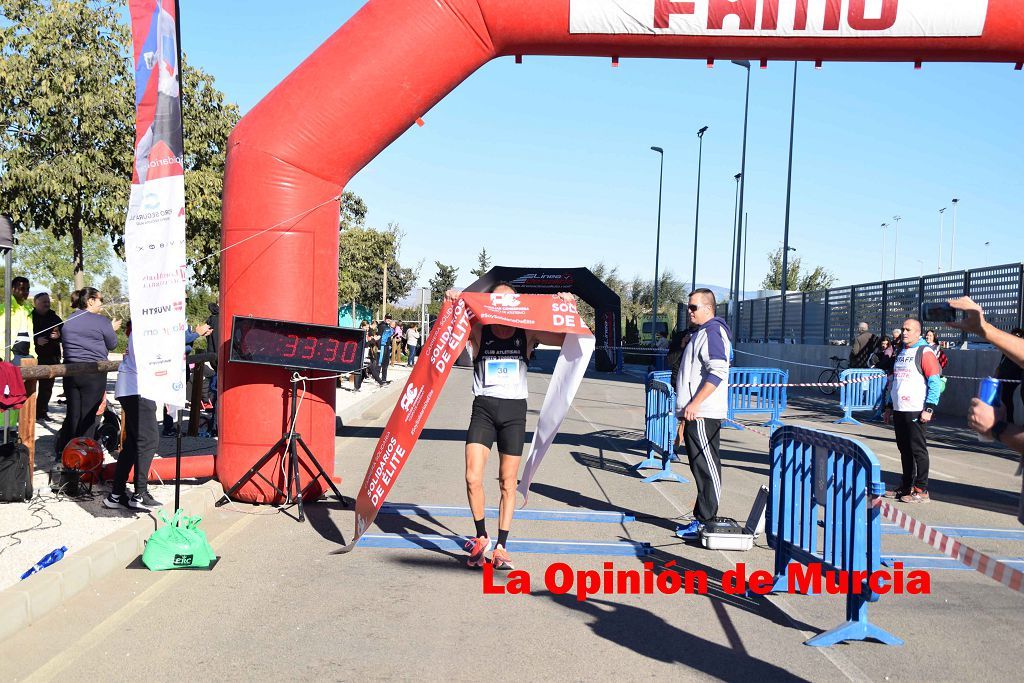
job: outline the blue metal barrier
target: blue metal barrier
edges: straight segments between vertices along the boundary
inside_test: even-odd
[[[887,377],[884,371],[877,369],[847,369],[840,374],[840,381],[861,380],[865,378],[871,378],[867,380],[844,385],[840,387],[840,406],[844,411],[844,417],[836,421],[837,424],[848,424],[861,425],[859,421],[852,417],[852,412],[868,410],[877,411],[880,405],[887,382]]]
[[[728,418],[723,427],[735,429],[743,429],[736,420],[737,415],[750,414],[769,414],[772,418],[762,426],[774,428],[782,427],[781,416],[787,405],[787,388],[776,386],[742,386],[753,384],[787,384],[789,379],[788,371],[776,368],[764,368],[730,367],[728,399]]]
[[[646,483],[667,480],[688,483],[687,479],[671,470],[671,462],[674,458],[674,443],[677,427],[675,390],[670,386],[672,372],[664,371],[648,373],[645,416],[645,435],[648,447],[648,453],[646,459],[634,466],[633,471],[656,468],[660,471],[642,480]]]
[[[854,440],[800,427],[786,426],[774,432],[770,444],[771,467],[769,508],[767,512],[766,527],[769,545],[776,550],[774,591],[788,589],[790,563],[821,563],[821,571],[879,571],[881,567],[881,520],[879,508],[871,505],[871,500],[885,492],[877,459],[869,449]],[[868,602],[877,601],[878,595],[871,592],[866,581],[860,585],[860,593],[854,593],[851,577],[847,582],[846,622],[809,640],[804,644],[822,647],[848,640],[875,639],[888,645],[902,645],[901,640],[869,622],[867,612]]]

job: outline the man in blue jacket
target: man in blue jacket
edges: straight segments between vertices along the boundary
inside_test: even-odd
[[[688,525],[677,529],[677,536],[689,540],[697,539],[705,525],[717,516],[722,490],[719,449],[721,421],[728,415],[728,379],[732,350],[731,333],[725,320],[715,316],[716,299],[712,290],[701,288],[695,290],[689,297],[688,314],[689,324],[697,327],[683,353],[676,382],[677,414],[683,425],[683,440],[698,493],[694,511],[694,520]]]

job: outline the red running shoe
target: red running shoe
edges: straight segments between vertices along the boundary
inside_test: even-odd
[[[466,541],[464,548],[469,554],[466,565],[469,567],[482,567],[487,560],[485,554],[489,547],[489,538],[483,535],[482,537],[472,538]]]

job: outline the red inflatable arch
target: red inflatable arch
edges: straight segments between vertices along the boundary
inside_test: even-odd
[[[228,340],[232,315],[249,315],[331,324],[337,320],[338,196],[348,180],[456,86],[489,60],[507,55],[547,55],[705,59],[876,61],[977,61],[1024,62],[1024,15],[1017,0],[420,0],[371,0],[249,113],[230,136],[224,195],[223,246],[240,245],[223,253],[221,339]],[[236,482],[285,428],[285,370],[228,364],[226,345],[221,348],[221,438],[215,474],[226,487]],[[298,429],[329,472],[333,472],[335,387],[330,382],[313,383],[302,405]],[[240,500],[266,502],[275,500],[268,488],[250,483],[237,494]],[[273,477],[273,462],[265,472]]]

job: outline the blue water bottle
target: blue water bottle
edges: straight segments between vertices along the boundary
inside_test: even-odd
[[[66,546],[62,546],[43,557],[38,563],[21,575],[21,581],[44,568],[53,564],[63,558],[68,549]]]
[[[1001,403],[999,395],[1000,380],[990,377],[982,379],[979,387],[978,398],[983,402],[992,407],[998,407]]]
[[[978,399],[984,403],[995,408],[1001,405],[1000,396],[1000,380],[990,377],[986,377],[981,380],[978,393]],[[978,439],[983,442],[989,442],[993,440],[990,436],[978,434]]]

